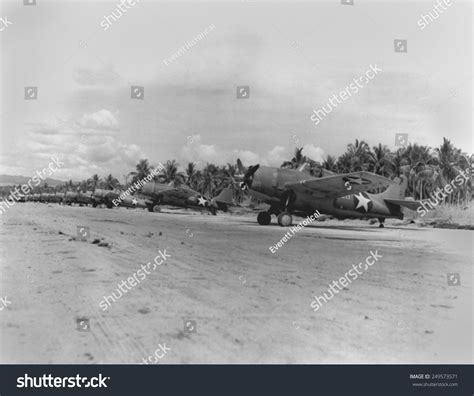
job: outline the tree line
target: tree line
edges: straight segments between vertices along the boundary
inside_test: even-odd
[[[392,179],[396,177],[405,177],[409,180],[406,195],[416,199],[425,199],[431,196],[437,188],[442,188],[456,177],[460,170],[472,170],[474,155],[469,155],[453,145],[448,139],[444,138],[442,144],[438,147],[432,148],[426,145],[410,144],[393,151],[381,144],[371,147],[365,141],[356,139],[354,143],[348,144],[345,152],[338,157],[328,155],[321,164],[303,154],[303,148],[295,148],[294,157],[280,164],[282,168],[297,169],[303,167],[313,177],[321,177],[324,170],[336,173],[346,173],[358,171],[368,171]],[[154,177],[155,181],[176,186],[184,185],[212,198],[224,188],[233,188],[237,201],[243,200],[243,194],[235,180],[235,176],[239,171],[237,165],[228,163],[222,167],[208,162],[202,169],[197,169],[196,164],[190,161],[183,171],[179,171],[179,165],[176,160],[168,160],[163,165],[163,170],[159,175]],[[87,191],[97,189],[126,189],[130,185],[148,176],[153,168],[148,159],[140,159],[134,170],[124,176],[125,185],[111,174],[101,179],[97,173],[88,179],[75,183],[70,180],[66,183],[53,188],[46,184],[37,187],[35,192]],[[472,199],[472,179],[444,199],[447,204],[465,204]]]

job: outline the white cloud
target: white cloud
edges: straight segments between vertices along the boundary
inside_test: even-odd
[[[273,166],[279,166],[285,161],[290,159],[291,157],[289,150],[281,146],[276,146],[271,150],[270,150],[267,156],[268,158],[268,163]]]
[[[44,123],[36,125],[29,131],[26,145],[15,156],[19,158],[28,158],[30,169],[22,168],[22,173],[30,174],[47,166],[52,155],[56,156],[65,164],[53,177],[64,180],[79,180],[87,178],[97,172],[101,177],[111,173],[119,179],[134,168],[138,160],[147,156],[138,145],[123,143],[115,134],[119,124],[114,114],[108,110],[103,109],[96,112],[83,114],[78,120],[72,119],[68,120],[51,119]],[[2,165],[2,169],[11,169],[6,166]]]
[[[266,161],[263,161],[263,160],[258,154],[248,150],[235,150],[234,152],[233,150],[232,158],[233,159],[228,162],[235,163],[237,158],[240,158],[242,162],[245,166],[252,165],[250,164],[262,163],[266,164]]]
[[[324,150],[319,147],[317,147],[312,144],[307,144],[303,146],[303,155],[315,161],[322,162],[324,161]]]
[[[109,111],[105,109],[103,109],[93,113],[87,113],[83,115],[79,121],[79,125],[82,127],[98,130],[96,129],[109,130],[114,130],[118,128],[118,123],[117,119],[114,114]]]
[[[249,150],[227,150],[215,144],[209,145],[202,143],[200,134],[188,137],[188,143],[180,150],[180,156],[178,160],[182,166],[189,162],[194,162],[199,167],[205,166],[207,162],[219,165],[224,165],[228,163],[235,164],[238,157],[245,166],[257,164],[279,167],[285,161],[289,160],[293,157],[294,152],[280,145],[275,146],[266,153],[260,153]],[[317,161],[322,161],[323,155],[323,150],[317,147],[307,144],[302,153]]]

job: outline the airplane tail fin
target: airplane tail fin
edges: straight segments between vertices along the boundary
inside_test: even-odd
[[[394,179],[394,184],[390,185],[385,191],[377,195],[383,198],[384,199],[388,199],[403,200],[405,197],[405,192],[407,188],[408,182],[406,177],[402,176],[399,178]]]
[[[227,188],[223,190],[218,195],[211,200],[211,206],[212,206],[217,209],[227,212],[228,208],[229,205],[233,205],[233,193],[232,189],[228,188]]]
[[[405,199],[405,193],[408,183],[406,176],[401,176],[401,178],[396,178],[394,181],[395,183],[389,186],[386,191],[378,195],[383,198],[386,203],[389,204],[406,207],[411,210],[417,210],[418,207],[421,206],[421,202],[409,199]]]
[[[219,202],[227,204],[232,204],[233,202],[233,193],[232,189],[228,188],[225,188],[227,189],[223,189],[213,200],[216,202]]]

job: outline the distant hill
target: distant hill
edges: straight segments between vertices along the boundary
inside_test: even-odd
[[[6,186],[27,184],[28,182],[31,178],[29,177],[22,176],[0,175],[0,186]],[[59,180],[50,178],[46,178],[45,180],[41,182],[41,186],[42,185],[46,182],[48,186],[55,187],[59,185],[63,185],[67,182]],[[34,186],[34,182],[32,182],[32,186]]]

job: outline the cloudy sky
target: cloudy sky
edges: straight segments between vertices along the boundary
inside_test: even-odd
[[[279,166],[283,160],[291,158],[295,146],[304,146],[304,153],[316,160],[343,153],[346,145],[359,137],[374,146],[380,142],[394,148],[396,133],[408,133],[410,142],[439,146],[444,135],[469,154],[473,152],[471,120],[472,114],[472,4],[458,0],[422,30],[418,24],[421,14],[433,13],[434,2],[376,1],[355,0],[353,6],[341,5],[339,0],[294,3],[241,1],[237,2],[163,2],[142,0],[128,9],[104,31],[104,15],[118,14],[117,2],[67,1],[37,0],[37,6],[24,6],[20,0],[1,2],[0,16],[11,22],[0,34],[1,58],[1,86],[0,109],[1,147],[0,174],[28,176],[47,165],[52,154],[66,163],[54,178],[79,180],[97,173],[101,176],[111,173],[121,180],[142,157],[153,163],[175,158],[183,166],[192,160],[202,167],[207,161],[222,164],[241,158],[245,164],[262,163]],[[330,97],[344,89],[356,78],[363,75],[372,63],[383,70],[355,95],[340,104],[316,126],[310,119],[313,110],[325,105]],[[216,27],[173,62],[165,65],[164,61],[212,24]],[[408,52],[400,54],[394,51],[394,39],[406,39]],[[131,85],[144,87],[144,100],[131,99]],[[236,99],[236,86],[250,86],[249,99]],[[37,100],[25,100],[24,87],[38,87]]]

